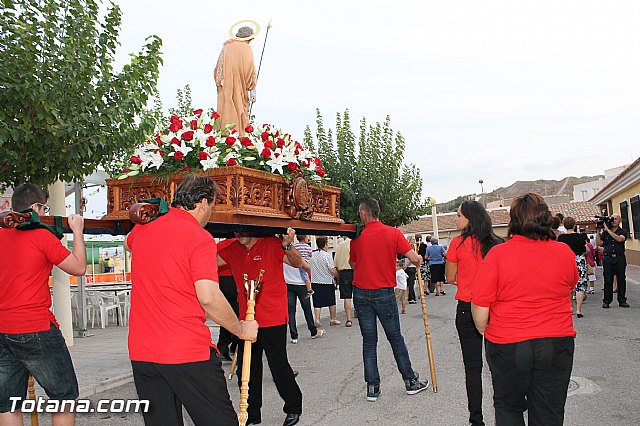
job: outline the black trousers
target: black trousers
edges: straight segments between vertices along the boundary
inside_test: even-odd
[[[286,348],[286,340],[287,325],[259,328],[257,339],[252,345],[250,378],[249,382],[248,415],[249,420],[261,420],[263,366],[262,355],[264,351],[275,384],[279,394],[284,401],[283,411],[288,414],[302,414],[302,393],[297,383],[292,369],[288,360]],[[242,366],[244,347],[242,343],[238,348],[238,364],[237,368],[238,384],[241,385]]]
[[[409,267],[404,271],[406,272],[408,276],[407,280],[408,296],[408,301],[416,301],[415,285],[416,281],[416,268]]]
[[[220,289],[232,308],[236,315],[239,316],[239,306],[237,298],[238,294],[236,285],[232,276],[219,276],[219,283]],[[239,341],[237,337],[221,326],[220,331],[217,346],[221,353],[228,356],[231,348],[233,352]]]
[[[482,410],[482,370],[483,366],[482,351],[482,347],[483,337],[477,330],[472,319],[470,302],[459,301],[457,307],[455,322],[460,342],[465,370],[465,376],[467,396],[468,401],[469,421],[470,425],[484,425]]]
[[[221,362],[216,352],[212,348],[210,360],[180,364],[160,364],[148,362],[131,361],[135,385],[139,398],[149,400],[149,411],[143,414],[145,425],[183,426],[182,408],[183,404],[196,426],[210,425],[214,418],[216,425],[238,425],[238,420],[227,390],[227,385],[224,373],[221,367]]]
[[[496,426],[525,426],[523,412],[528,409],[528,426],[548,426],[563,425],[564,411],[573,361],[574,349],[574,337],[561,337],[559,338],[548,338],[534,339],[512,344],[495,344],[485,339],[486,358],[491,371],[494,391],[494,402]]]
[[[617,277],[618,290],[617,297],[618,303],[624,303],[627,301],[626,294],[626,258],[624,254],[613,257],[606,255],[603,258],[604,295],[603,302],[606,303],[611,303],[613,300],[613,286],[614,276]]]

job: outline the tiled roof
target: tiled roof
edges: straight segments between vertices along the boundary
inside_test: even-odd
[[[577,224],[591,223],[595,223],[593,216],[600,213],[597,207],[588,201],[581,201],[583,202],[560,203],[549,205],[549,209],[554,215],[561,212],[565,217],[570,216],[575,219]]]
[[[408,224],[402,226],[398,228],[403,234],[408,234],[420,232],[433,232],[432,216],[428,215],[420,218]],[[455,230],[455,219],[456,213],[445,213],[437,215],[438,227],[439,230]],[[501,209],[497,210],[492,210],[488,211],[494,226],[507,225],[509,222],[509,212],[505,209]]]

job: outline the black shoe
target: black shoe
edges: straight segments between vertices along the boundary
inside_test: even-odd
[[[610,307],[610,304],[608,303],[603,303],[602,306],[602,308],[607,309],[611,308]]]
[[[621,303],[618,305],[622,308],[628,308],[631,306],[628,303],[624,302],[622,303]]]
[[[290,413],[286,415],[286,417],[283,426],[292,426],[298,423],[299,423],[300,418],[301,414]]]

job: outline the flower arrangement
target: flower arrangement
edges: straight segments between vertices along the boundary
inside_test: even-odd
[[[309,181],[319,183],[328,180],[320,159],[313,153],[305,148],[288,133],[284,133],[273,125],[265,124],[259,127],[250,124],[245,129],[246,135],[241,137],[233,124],[222,128],[217,120],[219,116],[215,111],[209,115],[198,109],[193,112],[193,116],[184,119],[175,115],[171,117],[168,128],[148,138],[134,153],[129,159],[129,163],[117,178],[121,179],[143,174],[175,173],[180,171],[201,170],[205,171],[213,168],[237,165],[279,174],[289,180],[292,173],[302,173]]]

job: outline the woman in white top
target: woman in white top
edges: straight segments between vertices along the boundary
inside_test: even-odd
[[[320,324],[320,315],[322,307],[329,307],[330,317],[331,318],[330,325],[339,325],[341,322],[336,319],[336,304],[334,280],[338,275],[332,256],[326,250],[328,237],[317,237],[316,242],[318,249],[310,259],[312,288],[313,290],[313,301],[316,324]]]

